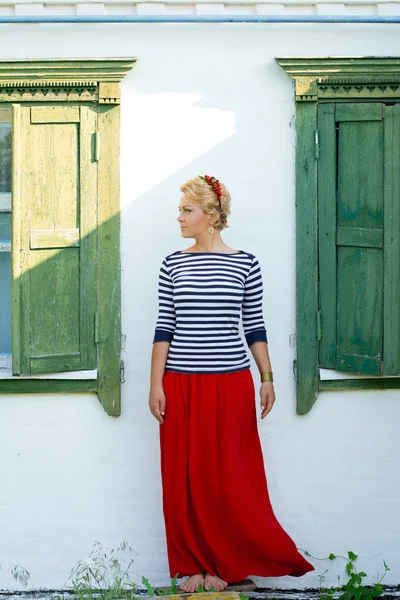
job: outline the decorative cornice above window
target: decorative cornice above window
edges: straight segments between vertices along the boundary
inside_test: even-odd
[[[398,98],[400,94],[400,58],[390,57],[331,57],[276,57],[277,62],[295,82],[296,96],[296,101],[343,100],[372,99],[387,100]]]
[[[96,59],[52,59],[0,60],[0,102],[43,101],[74,101],[97,102],[101,104],[120,104],[120,82],[136,62],[136,58],[124,58]]]

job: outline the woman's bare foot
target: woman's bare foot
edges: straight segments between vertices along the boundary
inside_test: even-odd
[[[200,584],[204,585],[205,579],[204,574],[200,573],[202,574],[196,574],[189,577],[180,585],[180,589],[186,592],[190,592],[191,593],[195,592]]]
[[[207,592],[213,585],[216,591],[221,591],[227,587],[228,583],[222,579],[217,575],[213,576],[208,573],[206,573],[205,577],[204,588]]]

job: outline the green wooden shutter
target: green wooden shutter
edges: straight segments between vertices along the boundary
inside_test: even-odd
[[[383,374],[388,376],[400,375],[400,105],[391,106],[385,106],[384,151],[384,167],[385,171],[384,194],[384,245],[385,257],[383,285],[384,289],[384,315],[383,336],[384,342],[383,351],[384,363]]]
[[[96,243],[97,165],[94,154],[94,142],[97,120],[96,109],[88,106],[28,106],[14,105],[13,110],[13,181],[12,202],[13,230],[12,250],[13,284],[12,300],[13,318],[13,374],[92,369],[96,367],[96,347],[94,337],[94,327],[96,307]]]
[[[318,111],[318,126],[320,134],[320,154],[318,170],[319,250],[319,291],[321,318],[320,366],[349,372],[376,375],[383,375],[383,350],[384,268],[391,260],[390,254],[384,247],[384,217],[385,163],[384,145],[385,133],[383,104],[346,104],[320,104]]]

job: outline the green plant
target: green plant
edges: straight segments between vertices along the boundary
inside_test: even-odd
[[[372,600],[382,595],[384,591],[384,589],[381,583],[386,574],[390,569],[383,559],[384,568],[384,572],[382,576],[377,578],[377,582],[371,586],[367,586],[363,585],[363,579],[368,575],[363,571],[358,572],[354,564],[358,557],[354,552],[348,551],[347,556],[337,555],[332,553],[327,557],[321,559],[313,556],[307,551],[303,551],[307,556],[317,560],[328,560],[332,561],[340,558],[346,561],[345,570],[348,579],[345,583],[341,583],[339,575],[338,578],[339,586],[328,588],[323,585],[326,580],[325,575],[329,569],[325,570],[323,574],[319,575],[320,585],[320,600],[332,600],[333,596],[338,600]]]
[[[171,580],[170,587],[166,590],[165,595],[174,595],[178,593],[177,590],[177,584],[178,574],[176,574]]]
[[[116,549],[106,550],[100,542],[95,542],[92,550],[88,557],[79,561],[71,571],[70,578],[73,590],[76,595],[77,600],[134,600],[138,585],[130,579],[130,570],[134,562],[136,555],[134,551],[126,542],[122,542]]]
[[[142,582],[146,589],[149,596],[154,596],[155,590],[155,589],[150,583],[148,579],[143,576],[142,577]]]
[[[212,585],[207,591],[204,587],[203,584],[199,584],[196,590],[196,593],[202,593],[211,592],[215,592],[216,590],[214,586]]]
[[[11,573],[14,579],[19,583],[25,587],[26,587],[31,579],[30,578],[30,573],[23,567],[19,565],[17,565],[12,569]]]

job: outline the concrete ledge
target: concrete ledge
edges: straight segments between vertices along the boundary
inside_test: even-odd
[[[154,596],[153,599],[158,600],[162,599],[165,600],[181,600],[179,599],[190,600],[240,600],[240,596],[238,592],[228,591],[223,591],[219,592],[209,592],[201,593],[203,592],[189,593],[179,593],[175,595],[161,596]]]
[[[226,598],[223,594],[230,594],[226,597],[230,600],[232,596],[230,592],[236,592],[238,593],[243,592],[246,596],[248,591],[257,590],[257,586],[252,579],[247,578],[243,580],[227,586],[224,591],[219,593],[219,596]],[[158,597],[164,597],[169,589],[169,586],[159,586],[154,589]],[[183,592],[179,592],[179,596],[190,597],[194,594],[188,594]],[[216,592],[206,592],[207,599],[215,597],[211,596]],[[202,596],[202,593],[195,593],[196,600],[197,599]],[[171,597],[169,594],[168,596],[170,599]]]

